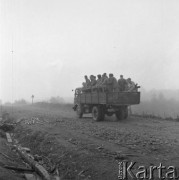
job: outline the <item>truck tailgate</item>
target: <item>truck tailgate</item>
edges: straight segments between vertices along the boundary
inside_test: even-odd
[[[125,105],[129,105],[138,104],[140,103],[140,92],[110,92],[112,93],[107,93],[107,104]]]

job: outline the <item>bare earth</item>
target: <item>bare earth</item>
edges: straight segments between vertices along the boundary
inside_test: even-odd
[[[23,146],[31,148],[33,153],[46,156],[58,165],[61,179],[76,179],[113,180],[118,179],[118,162],[123,160],[131,162],[136,162],[136,167],[140,165],[144,165],[147,167],[154,165],[159,166],[159,162],[166,166],[172,165],[176,167],[179,175],[179,122],[154,119],[148,119],[136,117],[130,117],[126,120],[116,121],[115,117],[106,117],[104,122],[95,122],[89,115],[81,119],[77,118],[75,113],[69,105],[51,106],[47,105],[43,106],[35,105],[34,106],[14,107],[12,116],[17,120],[21,118],[30,119],[37,116],[42,123],[28,124],[23,120],[18,124],[15,130],[15,137]],[[6,108],[7,111],[11,112],[11,108]],[[134,168],[133,172],[136,172],[135,166]]]

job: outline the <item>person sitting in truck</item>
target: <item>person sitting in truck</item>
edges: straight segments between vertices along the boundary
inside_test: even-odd
[[[93,75],[90,75],[90,87],[91,85],[91,84],[93,80]]]
[[[95,77],[94,75],[94,79],[97,84],[97,82],[96,75]],[[95,83],[95,85],[96,85],[96,84]]]
[[[93,75],[91,75],[90,78],[90,83],[91,87],[95,86],[97,82],[96,79],[97,78]]]
[[[86,89],[87,87],[87,85],[84,81],[82,84],[82,89]]]
[[[130,79],[132,78],[128,78],[127,81],[127,91],[129,92],[136,91],[136,87],[135,83]]]
[[[120,75],[120,79],[118,81],[119,91],[125,91],[127,85],[127,81],[123,78],[123,75]]]
[[[106,76],[105,77],[103,73],[102,77],[100,74],[96,76],[99,78],[97,79],[95,87],[97,88],[95,89],[102,90],[107,87],[106,86],[104,83],[105,79],[107,79]]]
[[[99,73],[97,76],[98,78],[96,84],[97,88],[101,83],[102,79],[102,77]]]
[[[107,81],[108,77],[106,73],[103,73],[101,81],[101,84],[99,85],[105,85]]]
[[[91,84],[89,79],[87,75],[84,76],[87,89],[89,87],[90,87]]]
[[[107,79],[108,79],[107,73],[103,73],[104,78]]]
[[[113,90],[114,92],[118,91],[118,81],[117,80],[113,75],[112,73],[113,83]]]
[[[118,84],[116,79],[111,72],[109,75],[109,77],[106,82],[107,82],[107,90],[110,92],[117,91],[118,87]]]

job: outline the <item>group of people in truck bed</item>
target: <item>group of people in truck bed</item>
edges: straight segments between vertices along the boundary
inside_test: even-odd
[[[102,74],[104,75],[97,75],[97,79],[96,76],[92,75],[90,75],[89,79],[87,75],[84,76],[85,80],[86,81],[81,84],[83,85],[82,90],[84,90],[84,91],[89,89],[106,88],[108,92],[125,91],[132,92],[137,90],[137,84],[134,83],[131,79],[132,78],[124,79],[123,75],[120,75],[120,79],[117,80],[111,72],[108,77],[106,73]]]

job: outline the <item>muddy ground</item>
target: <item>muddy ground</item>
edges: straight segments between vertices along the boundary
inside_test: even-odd
[[[167,167],[172,165],[176,167],[176,171],[179,173],[179,122],[156,119],[151,119],[131,116],[126,120],[116,121],[115,117],[106,117],[104,122],[94,122],[89,115],[81,119],[77,118],[75,113],[72,109],[72,105],[58,105],[54,106],[50,105],[27,105],[25,106],[18,106],[13,108],[13,114],[11,107],[3,107],[3,109],[10,113],[14,120],[18,122],[14,131],[14,136],[22,145],[31,149],[33,154],[37,154],[43,156],[49,163],[57,165],[59,170],[61,179],[76,179],[113,180],[118,179],[118,170],[119,172],[118,162],[123,161],[136,162],[136,165],[133,171],[136,172],[139,165],[145,165],[146,168],[150,166],[159,166],[159,162]],[[32,117],[39,119],[33,125]],[[0,157],[0,161],[4,161],[1,155]]]
[[[5,168],[2,167],[6,165],[11,166],[15,166],[15,167],[19,166],[23,167],[25,166],[23,162],[16,153],[11,150],[12,149],[11,146],[9,146],[7,142],[5,133],[4,132],[0,130],[0,180],[24,180],[24,175],[22,173],[18,173],[14,171],[9,170]]]

